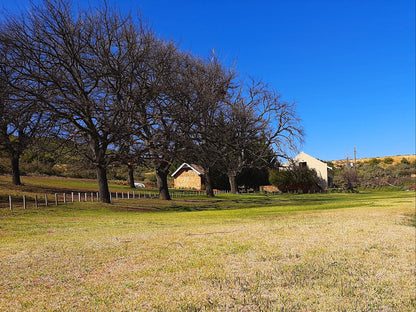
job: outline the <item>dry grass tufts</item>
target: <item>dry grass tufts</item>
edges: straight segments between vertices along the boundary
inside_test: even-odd
[[[118,211],[88,213],[83,210],[72,211],[73,216],[3,216],[0,231],[0,305],[0,311],[415,311],[415,227],[408,222],[409,215],[414,215],[414,197],[384,198],[380,195],[380,199],[371,199],[372,205],[351,203],[353,208],[285,214],[280,212],[273,213],[273,207],[241,210],[239,214],[232,210],[184,212],[137,213]]]

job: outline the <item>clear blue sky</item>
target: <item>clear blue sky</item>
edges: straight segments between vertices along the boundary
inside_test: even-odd
[[[281,94],[284,101],[297,101],[299,114],[306,132],[305,142],[301,150],[320,159],[331,160],[353,157],[353,149],[357,147],[357,158],[411,154],[415,154],[415,0],[270,0],[266,1],[224,0],[175,0],[108,0],[109,3],[117,3],[122,12],[135,14],[140,10],[143,16],[160,36],[178,42],[182,48],[202,56],[207,56],[213,47],[225,64],[237,63],[237,69],[242,77],[252,76],[268,83]],[[0,0],[0,7],[13,12],[28,7],[29,0]],[[72,1],[85,7],[89,3],[95,5],[101,1]]]

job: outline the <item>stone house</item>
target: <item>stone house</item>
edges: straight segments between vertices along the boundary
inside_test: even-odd
[[[259,189],[260,192],[271,193],[280,193],[282,192],[278,189],[279,188],[273,185],[263,185],[265,186],[260,186]]]
[[[186,163],[184,163],[171,175],[174,179],[174,188],[179,189],[189,189],[202,190],[205,188],[204,179],[204,172],[203,168],[199,166],[194,164],[190,165]]]

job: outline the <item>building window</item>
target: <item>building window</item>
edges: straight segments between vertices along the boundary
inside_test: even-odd
[[[305,162],[299,162],[299,167],[303,168],[307,167],[307,163]]]

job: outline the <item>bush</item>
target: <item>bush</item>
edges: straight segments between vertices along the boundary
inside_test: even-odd
[[[404,158],[402,158],[400,163],[403,164],[410,164],[409,160],[403,157]]]
[[[357,173],[358,177],[348,176],[345,174],[346,168],[337,168],[334,172],[334,183],[339,187],[348,188],[348,181],[352,182],[356,179],[360,188],[382,189],[390,187],[393,185],[395,190],[404,188],[407,185],[414,183],[414,179],[410,176],[416,172],[413,161],[402,161],[402,162],[390,165],[385,165],[383,159],[383,166],[374,165],[381,162],[375,158],[370,161],[360,163],[355,169]]]
[[[305,193],[313,191],[317,191],[321,190],[320,183],[321,185],[322,181],[318,176],[315,170],[307,167],[301,167],[295,164],[293,164],[287,168],[283,170],[275,171],[271,171],[269,179],[271,183],[277,187],[283,192],[293,191],[297,191]]]
[[[368,163],[372,166],[377,166],[381,161],[381,160],[377,158],[373,158],[369,160]]]
[[[393,164],[394,160],[392,157],[386,157],[388,158],[384,158],[383,162],[386,164]]]

